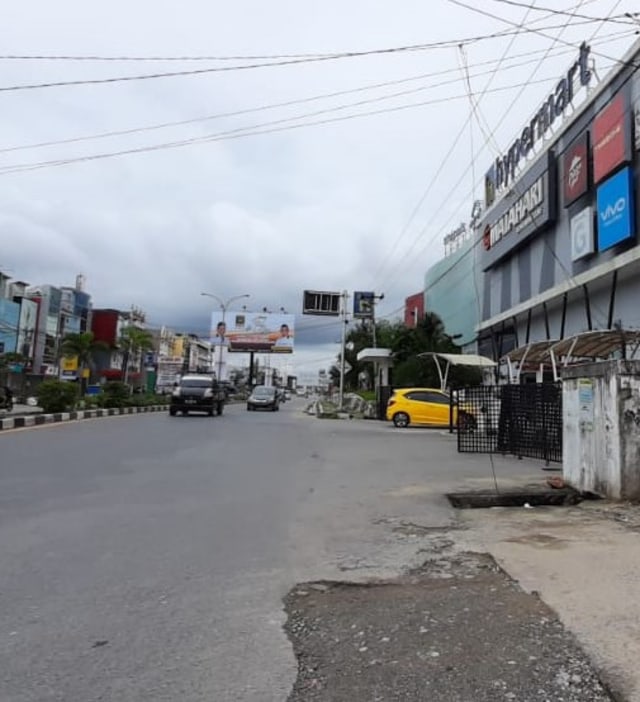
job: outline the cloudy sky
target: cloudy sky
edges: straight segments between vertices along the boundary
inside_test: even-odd
[[[426,269],[443,255],[442,237],[468,218],[487,166],[510,142],[575,59],[580,41],[589,40],[600,80],[636,39],[639,24],[623,15],[637,10],[637,0],[482,0],[353,0],[297,1],[136,0],[89,3],[76,0],[24,0],[4,9],[0,88],[0,269],[30,283],[72,284],[77,273],[84,273],[96,307],[143,307],[151,322],[206,334],[213,301],[199,295],[206,290],[225,299],[249,292],[251,307],[300,312],[303,289],[368,290],[386,294],[377,314],[393,318],[406,296],[420,290]],[[297,317],[296,366],[300,372],[328,366],[337,349],[339,326],[315,317]],[[86,82],[141,76],[145,79]]]

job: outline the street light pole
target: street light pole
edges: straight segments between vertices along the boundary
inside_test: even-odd
[[[242,294],[230,298],[225,302],[218,296],[214,294],[205,292],[201,292],[202,296],[210,297],[216,300],[219,304],[222,311],[222,323],[225,324],[225,334],[226,332],[226,326],[225,322],[226,316],[226,312],[230,305],[237,300],[250,297],[250,294]],[[217,379],[220,383],[222,370],[222,345],[220,345],[218,357],[218,366]]]
[[[342,292],[341,315],[341,349],[339,395],[339,409],[341,412],[344,408],[344,388],[346,341],[346,326],[348,322],[347,315],[347,302],[348,294],[346,290]]]

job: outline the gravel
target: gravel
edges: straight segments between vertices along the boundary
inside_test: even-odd
[[[449,558],[439,557],[428,561],[418,570],[394,580],[361,584],[342,582],[299,583],[284,599],[288,618],[286,629],[298,658],[298,676],[288,702],[390,702],[394,700],[440,702],[495,702],[506,699],[521,702],[604,702],[612,699],[603,687],[589,661],[555,615],[537,596],[527,594],[486,555],[463,554]]]

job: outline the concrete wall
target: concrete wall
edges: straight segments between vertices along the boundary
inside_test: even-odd
[[[591,492],[611,499],[640,500],[640,361],[626,361],[618,360],[586,364],[563,370],[563,474],[566,481],[578,490]]]

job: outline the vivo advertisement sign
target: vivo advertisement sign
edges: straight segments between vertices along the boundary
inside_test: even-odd
[[[630,239],[635,236],[632,173],[630,167],[626,167],[604,182],[597,190],[598,228],[598,250],[603,251]]]

